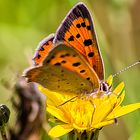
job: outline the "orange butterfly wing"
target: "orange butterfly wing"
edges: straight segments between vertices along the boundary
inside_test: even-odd
[[[55,43],[61,41],[68,45],[73,47],[79,51],[80,53],[84,55],[84,56],[95,71],[97,74],[100,80],[103,80],[104,78],[104,68],[102,59],[98,45],[95,32],[93,25],[92,19],[90,14],[86,6],[82,3],[78,3],[68,14],[58,29],[54,40]]]
[[[40,66],[29,69],[25,72],[25,77],[27,77],[29,82],[36,82],[40,84],[50,90],[58,92],[71,93],[77,94],[86,93],[90,93],[95,91],[99,89],[99,80],[95,72],[79,52],[73,48],[63,44],[59,44],[50,51],[48,55]]]
[[[48,54],[51,49],[53,48],[53,44],[54,34],[52,34],[50,35],[44,39],[39,43],[38,48],[33,58],[35,65],[38,65],[43,62],[43,61]]]

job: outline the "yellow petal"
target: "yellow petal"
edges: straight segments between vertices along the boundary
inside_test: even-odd
[[[73,124],[73,127],[78,130],[82,131],[87,129],[87,127],[86,127],[82,126],[84,127],[80,126],[79,126],[75,124]]]
[[[40,92],[47,96],[48,98],[52,100],[57,99],[54,101],[61,100],[58,98],[62,97],[61,93],[54,92],[47,89],[41,86],[38,87],[38,88]]]
[[[47,89],[41,86],[38,87],[38,88],[40,92],[47,96],[49,99],[55,99],[56,97],[56,96],[55,92],[50,91]]]
[[[105,119],[106,120],[110,120],[116,118],[117,118],[115,113],[117,113],[115,112],[121,108],[121,106],[118,106],[109,114],[108,115]]]
[[[115,88],[116,89],[112,92],[118,95],[121,93],[124,88],[124,82],[122,82]]]
[[[110,87],[112,84],[113,80],[113,76],[111,74],[106,81],[109,85]]]
[[[104,126],[109,125],[115,122],[113,121],[115,120],[108,120],[110,121],[106,121],[96,124],[98,125],[94,125],[94,128],[100,128]]]
[[[115,118],[122,116],[136,110],[137,109],[139,109],[140,107],[140,103],[134,103],[136,104],[132,104],[124,106],[119,108],[114,112],[113,112],[106,118],[110,119],[114,118],[115,115]]]
[[[50,130],[48,134],[53,137],[59,137],[63,135],[68,133],[74,129],[70,126],[71,125],[65,124],[63,125],[58,125],[54,127]]]
[[[116,118],[115,114],[116,110],[117,110],[122,107],[120,105],[124,99],[125,95],[125,91],[122,92],[124,93],[120,94],[122,95],[118,97],[117,100],[117,101],[112,112],[108,115],[107,119],[108,121],[108,117],[109,119],[111,115],[112,116],[113,114],[113,118]]]
[[[114,96],[115,98],[114,99],[112,95],[112,99],[108,97],[108,100],[104,101],[98,106],[95,108],[95,110],[93,118],[94,121],[93,122],[94,124],[102,122],[102,120],[104,120],[109,113],[111,111],[114,104],[117,98],[116,97],[116,96]]]
[[[47,111],[58,119],[62,121],[63,122],[68,123],[67,118],[65,118],[64,113],[63,111],[53,106],[48,105],[47,110]]]
[[[121,95],[121,96],[118,97],[117,102],[115,106],[116,107],[120,105],[123,101],[125,96],[125,91],[123,91]]]

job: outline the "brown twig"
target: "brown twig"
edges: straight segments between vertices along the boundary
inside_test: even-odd
[[[35,85],[32,83],[27,84],[25,80],[22,77],[17,83],[15,87],[15,92],[19,99],[17,103],[17,99],[13,96],[12,101],[14,107],[17,113],[17,115],[16,122],[14,127],[10,129],[10,140],[26,140],[24,139],[28,140],[32,139],[36,140],[40,139],[40,133],[42,129],[42,126],[45,114],[43,113],[45,112],[43,106],[41,95],[37,90]]]

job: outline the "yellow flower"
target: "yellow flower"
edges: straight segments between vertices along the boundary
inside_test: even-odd
[[[60,123],[54,127],[49,131],[49,135],[53,137],[59,137],[74,130],[77,130],[78,132],[89,131],[94,131],[101,128],[105,126],[116,122],[116,118],[117,118],[128,113],[140,108],[140,103],[130,104],[131,105],[122,106],[121,104],[124,99],[125,95],[124,87],[124,83],[122,82],[108,95],[104,93],[100,96],[96,96],[92,97],[78,97],[60,106],[59,105],[67,101],[72,98],[72,96],[54,92],[49,91],[41,86],[40,85],[39,90],[47,96],[47,111],[59,120]],[[112,83],[112,77],[110,77],[107,81],[110,86]]]

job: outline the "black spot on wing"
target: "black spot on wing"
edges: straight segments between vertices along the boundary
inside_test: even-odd
[[[65,56],[70,56],[70,54],[68,53],[66,53]]]
[[[46,63],[50,63],[51,60],[49,58],[46,62]]]
[[[51,56],[51,59],[55,58],[55,56]]]
[[[64,60],[61,61],[62,65],[63,64],[67,62]]]
[[[82,28],[83,27],[86,27],[86,25],[84,21],[83,23],[81,23]]]
[[[94,52],[89,52],[88,55],[89,57],[93,57],[94,56]]]
[[[64,36],[65,34],[69,29],[72,24],[72,23],[74,20],[80,18],[78,17],[82,17],[84,20],[85,18],[89,20],[90,26],[91,24],[90,31],[91,29],[93,33],[92,21],[91,16],[87,7],[82,3],[78,3],[77,5],[73,7],[71,11],[67,14],[66,18],[64,19],[62,23],[58,29],[56,33],[56,36],[54,42],[57,42],[59,39],[59,41],[64,40]],[[90,27],[86,26],[85,22],[82,22],[80,25],[79,22],[76,26],[76,28],[85,27],[87,27],[89,30],[89,28]]]
[[[84,44],[85,46],[89,46],[92,45],[92,40],[90,39],[86,39],[88,40],[84,40]]]
[[[54,38],[54,36],[52,33],[51,35],[42,40],[39,44],[36,52],[34,55],[33,60],[37,59],[36,58],[40,59],[41,55],[40,56],[40,51],[44,51],[46,46],[50,44],[47,42],[51,41],[52,42]],[[36,66],[37,65],[39,65],[35,62],[37,61],[34,61]]]
[[[40,51],[44,51],[45,50],[43,46],[40,48]]]
[[[79,23],[75,26],[78,28],[82,27],[81,26]]]
[[[71,56],[69,55],[71,54],[68,53],[60,55],[61,58],[63,58],[67,56]]]
[[[87,26],[87,30],[91,30],[91,26]]]
[[[43,51],[44,50],[44,46],[47,47],[45,46],[49,45],[49,41],[51,41],[52,42],[54,38],[54,35],[52,33],[51,35],[47,37],[40,42],[38,46],[38,49],[36,50],[39,50]]]
[[[76,54],[71,55],[74,57],[76,57]]]
[[[66,56],[63,54],[59,56],[62,58],[64,58]]]
[[[41,55],[39,54],[38,53],[37,58],[40,59]]]
[[[90,80],[90,77],[85,78],[88,80]]]
[[[80,65],[82,64],[80,62],[76,62],[76,63],[71,64],[75,67],[79,66]]]
[[[96,65],[93,65],[93,69],[96,69]]]
[[[56,66],[60,66],[62,64],[58,62],[54,64]]]
[[[74,41],[74,36],[73,35],[69,37],[68,40],[69,41]]]
[[[47,42],[43,45],[49,45],[49,42]]]
[[[80,36],[79,32],[76,36],[76,38],[79,38]]]
[[[84,68],[83,70],[80,70],[80,73],[84,73],[85,72]]]

